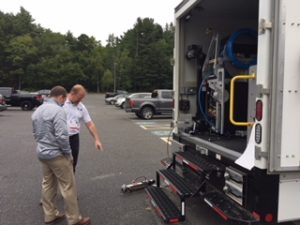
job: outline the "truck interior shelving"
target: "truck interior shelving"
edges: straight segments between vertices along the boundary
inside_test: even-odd
[[[234,76],[244,74],[249,74],[249,67],[255,65],[257,50],[258,3],[258,0],[252,1],[226,0],[228,1],[207,0],[202,1],[181,18],[179,29],[183,31],[179,41],[180,51],[187,54],[181,54],[179,61],[180,66],[179,77],[179,85],[178,89],[180,94],[179,104],[178,123],[179,131],[230,150],[242,153],[245,149],[250,133],[251,127],[243,126],[235,126],[230,123],[229,118],[229,107],[230,81]],[[251,82],[241,81],[236,84],[234,116],[237,121],[253,121],[255,116],[254,107],[255,101],[255,97],[251,91]],[[228,53],[229,44],[231,44],[231,49],[234,59],[233,63]],[[184,108],[185,101],[189,101],[189,109]],[[242,66],[235,63],[242,63]]]

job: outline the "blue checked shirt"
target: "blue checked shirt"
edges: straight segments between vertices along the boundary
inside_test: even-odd
[[[46,100],[42,105],[38,107],[32,115],[33,135],[37,143],[37,150],[38,158],[42,160],[47,160],[55,158],[61,155],[71,156],[71,151],[69,141],[68,131],[67,127],[66,114],[63,108],[50,98]]]

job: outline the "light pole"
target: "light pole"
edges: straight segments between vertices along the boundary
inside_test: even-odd
[[[137,32],[136,43],[136,52],[135,57],[138,57],[139,55],[139,46],[140,42],[139,44],[140,40],[139,39],[141,35],[141,37],[145,34],[142,32]]]
[[[99,74],[97,72],[97,93],[99,93]]]
[[[114,92],[116,92],[116,68],[117,64],[118,63],[114,62]]]
[[[136,52],[135,57],[138,57],[138,53],[139,43],[139,32],[137,32],[136,43]]]

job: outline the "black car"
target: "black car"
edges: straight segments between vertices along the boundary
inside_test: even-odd
[[[121,90],[117,90],[114,92],[106,92],[105,94],[105,98],[114,97],[121,94],[127,95],[129,93],[127,91]]]
[[[37,107],[43,103],[43,99],[41,95],[37,93],[30,93],[26,91],[16,90],[14,88],[10,87],[0,87],[0,94],[2,94],[4,98],[7,105],[12,106],[17,106],[21,107],[22,110],[31,110],[35,107]]]

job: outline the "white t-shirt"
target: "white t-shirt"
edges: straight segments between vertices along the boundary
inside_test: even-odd
[[[67,116],[68,131],[69,135],[70,136],[76,134],[77,134],[80,132],[80,128],[81,122],[87,123],[91,121],[91,118],[86,108],[83,103],[80,102],[78,105],[72,104],[70,100],[68,99],[67,99],[63,107],[66,112]]]

